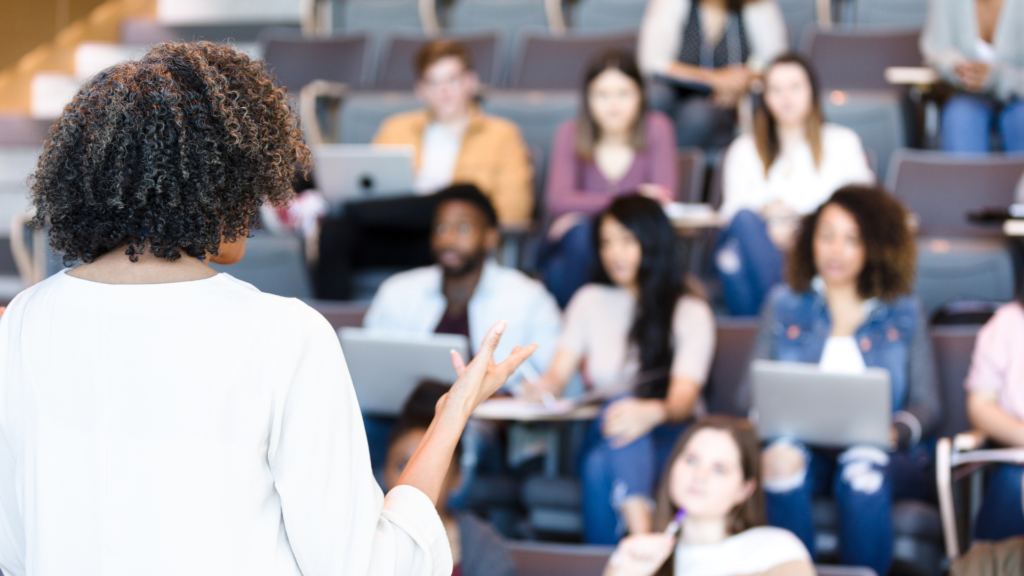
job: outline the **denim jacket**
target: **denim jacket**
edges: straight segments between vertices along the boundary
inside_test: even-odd
[[[941,406],[932,343],[920,304],[915,297],[905,296],[890,302],[871,299],[866,320],[856,331],[854,337],[860,348],[866,366],[886,368],[891,376],[894,418],[902,446],[912,445],[931,432],[939,421]],[[823,290],[813,288],[799,294],[783,284],[772,291],[763,309],[752,358],[809,363],[818,363],[831,330],[831,321]],[[741,389],[740,404],[749,408],[749,381]]]

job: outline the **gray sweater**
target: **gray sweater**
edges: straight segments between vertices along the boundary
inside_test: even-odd
[[[955,72],[956,66],[964,60],[977,60],[978,24],[974,0],[932,0],[930,11],[920,42],[921,50],[927,64],[935,69],[941,77],[956,86],[962,86]],[[984,90],[988,94],[1001,101],[1024,97],[1024,4],[1024,0],[1004,0],[993,41],[996,59]]]

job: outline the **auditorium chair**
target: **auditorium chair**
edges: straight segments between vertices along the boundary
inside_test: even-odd
[[[925,22],[928,14],[929,4],[928,0],[851,0],[844,5],[845,16],[844,20],[859,28],[867,27],[921,29]]]
[[[880,183],[885,181],[886,174],[891,156],[895,151],[908,146],[907,137],[908,129],[902,100],[898,94],[893,91],[858,91],[835,91],[823,94],[822,111],[827,121],[848,127],[858,134],[866,151],[874,156],[875,164],[873,168]]]
[[[520,36],[527,33],[545,33],[551,30],[544,0],[456,0],[449,12],[449,31],[460,33],[499,32],[502,39],[499,50],[499,57],[502,62],[502,69],[507,71],[519,49]]]
[[[578,91],[513,91],[493,91],[485,94],[482,104],[483,112],[508,119],[518,126],[527,145],[532,149],[541,150],[545,159],[550,158],[550,151],[555,132],[559,124],[565,120],[575,118],[578,111],[580,97]]]
[[[586,69],[591,59],[609,49],[623,49],[631,52],[635,51],[637,38],[635,33],[604,35],[581,35],[553,36],[532,34],[528,33],[523,35],[516,61],[508,77],[508,87],[512,89],[539,90],[566,90],[577,89],[581,86]]]
[[[1016,277],[1011,255],[1001,229],[997,226],[983,226],[968,222],[967,213],[990,207],[1007,207],[1015,201],[1016,188],[1024,172],[1024,157],[1009,155],[952,155],[939,152],[900,150],[892,157],[887,186],[915,216],[919,246],[915,292],[922,300],[928,314],[932,315],[944,305],[957,301],[1005,302],[1013,298]]]
[[[368,78],[369,38],[363,34],[344,37],[310,39],[282,34],[276,31],[261,36],[262,51],[268,68],[276,77],[278,83],[297,97],[303,87],[314,80],[323,80],[346,84],[352,88],[362,86]]]
[[[369,85],[376,77],[375,71],[380,67],[381,56],[389,38],[398,35],[404,35],[431,33],[437,30],[437,21],[436,14],[422,14],[419,0],[334,0],[331,2],[333,21],[331,25],[334,35],[341,36],[357,34],[366,34],[369,39],[367,62],[367,74],[364,78]]]
[[[623,32],[637,32],[640,27],[647,3],[645,0],[581,0],[575,5],[572,21],[572,29],[581,32],[598,32],[602,33]]]
[[[817,23],[816,0],[776,0],[782,12],[788,34],[790,49],[794,51],[798,50],[805,33],[808,29]]]
[[[375,85],[376,90],[412,90],[417,80],[414,60],[419,50],[428,42],[440,38],[417,35],[394,35],[388,39],[378,61]],[[457,40],[467,48],[471,55],[473,67],[483,85],[496,86],[502,76],[501,63],[498,57],[498,47],[499,39],[498,34],[491,32],[462,35],[446,36],[445,39]]]
[[[920,30],[853,29],[846,27],[835,27],[824,29],[815,27],[807,30],[802,48],[814,66],[823,91],[840,90],[893,90],[884,77],[885,68],[895,66],[921,66],[923,61],[919,46]]]
[[[256,42],[263,31],[271,26],[280,31],[287,30],[296,35],[300,35],[299,24],[282,22],[277,23],[265,22],[253,23],[243,22],[176,25],[163,23],[152,18],[125,18],[120,25],[119,40],[122,44],[146,46],[163,42],[174,42],[204,40],[221,43],[229,41],[240,44]]]
[[[411,92],[388,92],[369,91],[365,92],[349,92],[342,101],[339,117],[340,126],[336,129],[339,144],[369,144],[372,140],[382,122],[390,115],[422,108],[423,104]]]
[[[706,174],[706,156],[703,150],[695,147],[682,148],[677,151],[677,163],[678,181],[675,198],[680,202],[689,203],[702,203],[704,199],[704,186]]]
[[[211,263],[211,267],[221,272],[225,272],[237,279],[251,284],[263,292],[285,297],[309,299],[313,296],[312,285],[304,256],[303,241],[299,236],[287,233],[273,233],[265,231],[260,231],[246,241],[245,255],[239,262],[229,266],[224,266]]]

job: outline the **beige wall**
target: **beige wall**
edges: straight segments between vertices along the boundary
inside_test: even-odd
[[[0,0],[0,70],[12,65],[22,56],[34,48],[53,39],[57,32],[76,20],[85,16],[104,0]]]

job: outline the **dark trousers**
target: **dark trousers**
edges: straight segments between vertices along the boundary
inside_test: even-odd
[[[317,299],[343,300],[352,298],[352,276],[358,270],[372,268],[400,268],[405,269],[428,265],[433,262],[430,246],[430,235],[437,199],[434,195],[405,197],[349,203],[327,215],[321,224],[319,264],[314,272],[314,281]]]

